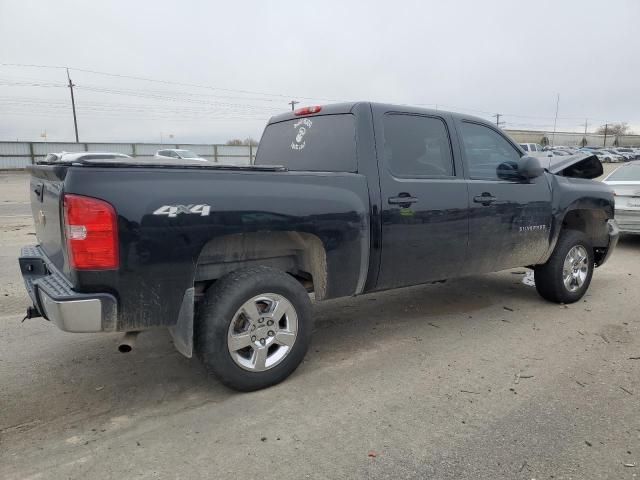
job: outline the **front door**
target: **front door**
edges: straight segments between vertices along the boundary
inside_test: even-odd
[[[534,264],[545,254],[549,245],[552,212],[551,207],[551,191],[546,174],[531,180],[522,179],[517,174],[517,166],[522,153],[500,131],[484,124],[464,120],[457,123],[469,184],[470,217],[469,222],[469,257],[465,264],[465,273],[481,273]]]
[[[377,285],[378,289],[394,288],[454,277],[460,273],[467,251],[468,227],[468,202],[467,187],[460,164],[455,164],[447,117],[433,116],[405,113],[389,112],[382,116],[376,127],[376,136],[384,138],[378,141],[378,162],[382,200],[382,247],[380,268]]]

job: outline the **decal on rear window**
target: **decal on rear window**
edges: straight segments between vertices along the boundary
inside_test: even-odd
[[[291,150],[301,150],[305,148],[306,142],[304,139],[308,129],[310,129],[313,123],[310,119],[304,118],[293,124],[293,126],[296,131],[296,135],[294,140],[291,144]]]

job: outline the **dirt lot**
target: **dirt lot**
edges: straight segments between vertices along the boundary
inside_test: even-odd
[[[200,365],[177,354],[164,330],[142,334],[137,349],[126,356],[115,351],[116,335],[65,334],[40,318],[20,323],[27,301],[16,263],[20,245],[36,242],[28,215],[27,176],[0,174],[0,405],[0,479],[124,479],[299,478],[570,479],[630,479],[640,475],[640,300],[640,237],[624,238],[610,262],[597,271],[585,301],[565,307],[541,301],[533,288],[522,283],[524,269],[330,302],[315,307],[317,322],[313,345],[303,365],[284,383],[264,391],[239,395],[206,376]]]

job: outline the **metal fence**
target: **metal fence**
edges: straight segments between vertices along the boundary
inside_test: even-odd
[[[515,141],[523,143],[536,143],[544,145],[567,146],[571,147],[582,146],[607,147],[636,147],[640,146],[640,135],[606,135],[592,133],[558,132],[535,131],[527,130],[513,130],[507,129],[506,131]]]
[[[39,160],[44,159],[49,152],[89,152],[94,151],[123,153],[138,158],[152,158],[156,151],[169,148],[188,149],[205,158],[216,163],[240,165],[253,163],[257,146],[236,146],[213,144],[159,144],[133,143],[72,143],[50,142],[0,142],[0,170],[15,169],[23,169]]]
[[[39,160],[44,158],[48,153],[65,151],[70,152],[97,151],[122,153],[139,158],[152,158],[157,150],[172,148],[182,148],[191,150],[203,157],[216,163],[241,165],[253,163],[258,146],[235,146],[215,144],[159,144],[137,143],[73,143],[51,142],[18,142],[0,141],[0,170],[23,169]],[[605,139],[604,135],[563,132],[552,133],[543,131],[519,130],[505,130],[508,134],[518,142],[525,142],[571,146],[578,146],[585,145],[602,147],[625,146],[640,146],[640,135],[608,135]]]

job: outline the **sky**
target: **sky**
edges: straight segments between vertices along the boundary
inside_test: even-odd
[[[288,102],[296,100],[299,106],[363,100],[415,105],[474,114],[489,119],[500,112],[504,128],[552,131],[559,94],[557,131],[583,131],[586,120],[589,132],[605,122],[627,122],[640,134],[640,1],[545,0],[303,1],[129,1],[0,0],[0,140],[40,140],[73,141],[74,133],[66,66],[74,83],[80,141],[220,143],[233,138],[259,137],[268,117],[291,108]]]

